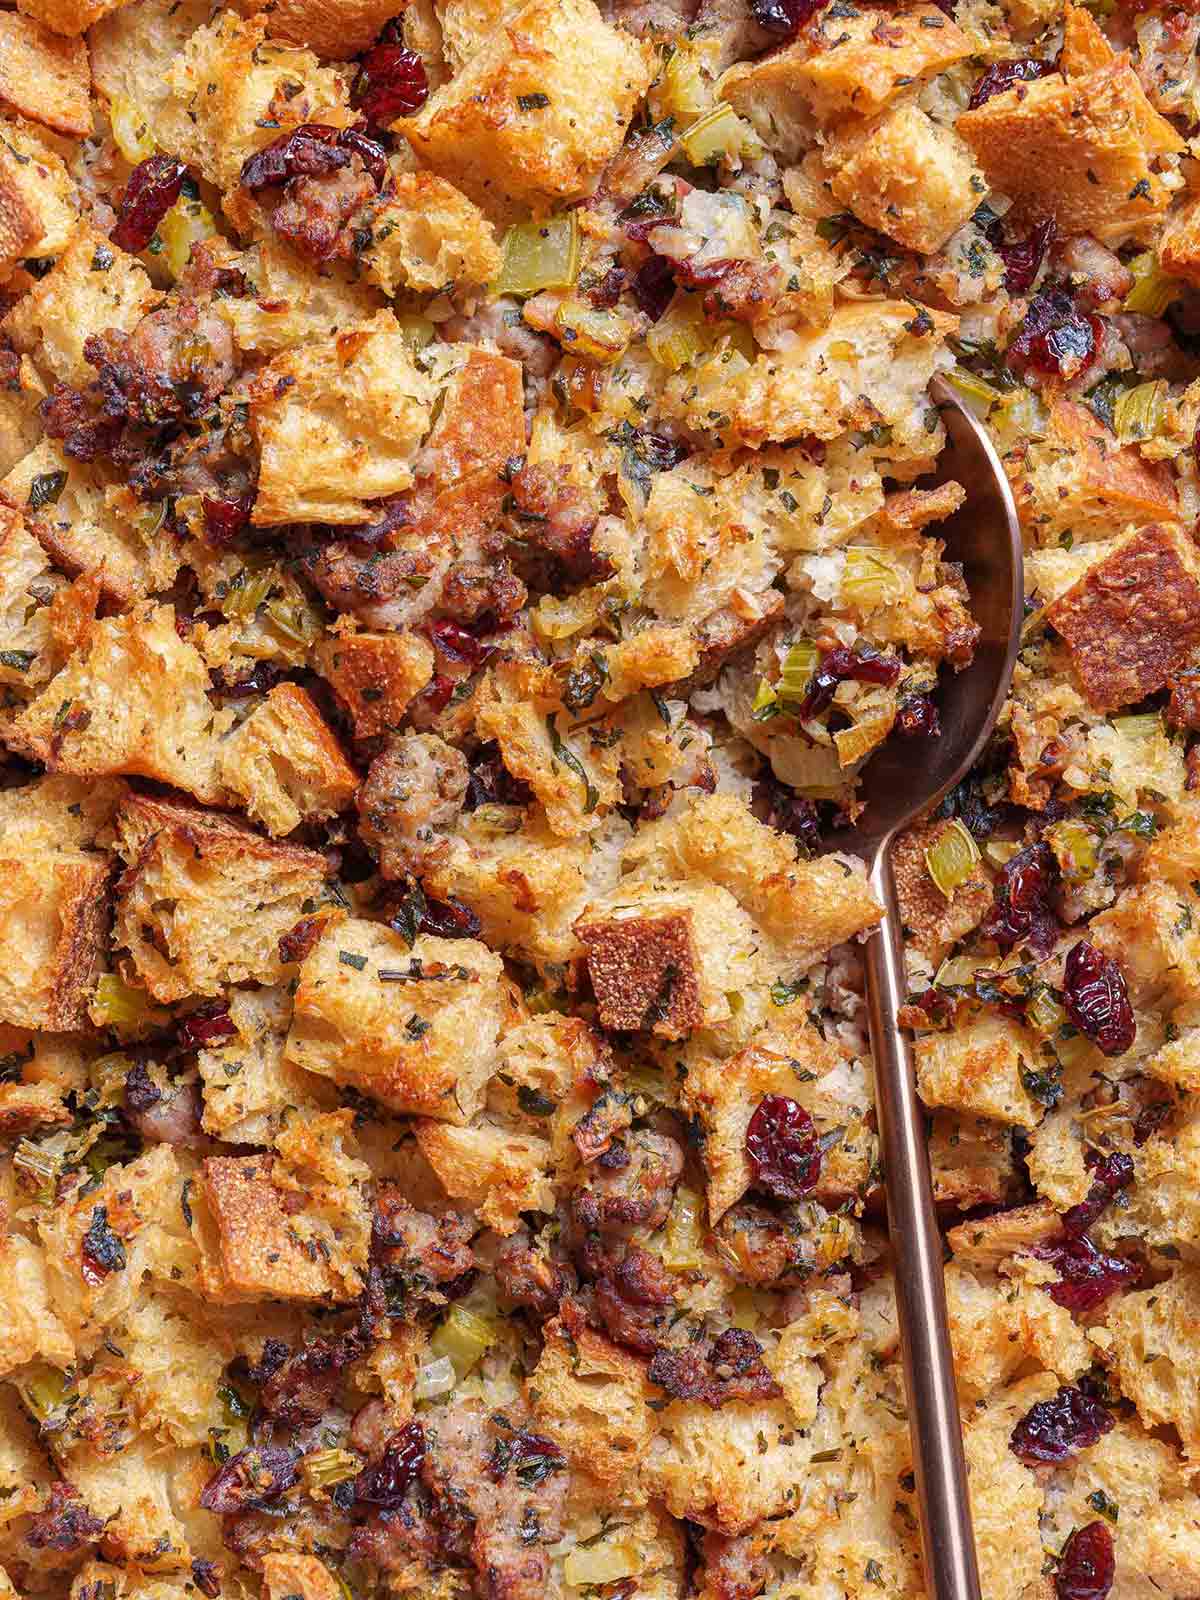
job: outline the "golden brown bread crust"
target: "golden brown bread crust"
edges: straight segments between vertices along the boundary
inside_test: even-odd
[[[0,100],[17,113],[62,134],[81,135],[91,132],[90,77],[86,47],[81,39],[67,39],[52,33],[33,19],[7,11],[0,15]]]
[[[586,948],[588,973],[597,999],[601,1023],[605,1028],[630,1031],[648,1029],[666,1038],[682,1038],[698,1025],[703,1015],[697,973],[698,962],[691,913],[685,910],[656,916],[613,916],[603,920],[576,922],[575,931]]]

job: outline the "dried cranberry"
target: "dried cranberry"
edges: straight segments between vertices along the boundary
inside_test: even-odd
[[[1011,243],[1004,242],[999,223],[989,233],[989,237],[1005,265],[1004,289],[1012,296],[1023,294],[1031,287],[1055,238],[1056,222],[1052,217],[1039,224],[1024,238]]]
[[[974,110],[996,95],[1007,91],[1018,83],[1034,81],[1057,71],[1055,62],[1030,58],[1020,58],[1016,60],[997,63],[987,69],[976,84],[969,101],[968,109]]]
[[[822,7],[823,0],[751,0],[751,9],[754,20],[763,30],[782,38],[794,36]]]
[[[229,1014],[228,1001],[213,1001],[200,1006],[181,1020],[177,1036],[178,1044],[182,1050],[191,1050],[209,1047],[235,1035],[237,1030]]]
[[[131,253],[138,253],[147,247],[159,223],[178,199],[187,170],[184,162],[163,154],[149,156],[134,168],[119,202],[117,222],[111,234],[112,243]]]
[[[443,938],[476,938],[481,932],[481,920],[466,904],[452,896],[443,901],[425,895],[424,906],[421,913],[419,931]]]
[[[895,730],[902,738],[938,738],[941,732],[939,713],[931,696],[926,693],[907,697],[899,707],[894,726]]]
[[[92,1209],[91,1221],[81,1241],[81,1275],[90,1286],[96,1286],[113,1272],[123,1270],[126,1265],[126,1253],[123,1241],[109,1225],[107,1207],[97,1206]]]
[[[473,634],[451,619],[439,619],[431,624],[428,630],[430,640],[436,649],[452,661],[474,667],[478,665],[484,650]]]
[[[201,1558],[194,1558],[191,1564],[193,1582],[207,1600],[218,1600],[222,1593],[219,1570],[213,1561]]]
[[[249,524],[251,501],[249,496],[233,499],[202,496],[202,505],[206,536],[211,543],[218,546],[232,542]]]
[[[1008,347],[1006,358],[1010,365],[1027,366],[1037,371],[1070,379],[1087,370],[1094,360],[1103,336],[1103,326],[1098,317],[1081,313],[1069,292],[1057,286],[1042,289],[1031,303],[1016,335]]]
[[[378,189],[382,189],[389,172],[386,152],[381,144],[362,127],[354,126],[342,130],[337,137],[339,146],[357,155]]]
[[[339,144],[339,130],[329,125],[305,124],[281,135],[264,148],[248,157],[242,167],[239,180],[242,187],[253,193],[268,187],[280,186],[297,177],[323,177],[350,165],[350,153]]]
[[[814,802],[798,794],[778,781],[773,776],[755,781],[752,793],[752,804],[755,815],[772,827],[794,838],[805,853],[811,855],[819,853],[821,840],[819,816]]]
[[[768,1095],[759,1104],[752,1116],[746,1133],[745,1150],[752,1170],[754,1184],[780,1199],[797,1200],[811,1192],[819,1179],[821,1166],[821,1149],[811,1116],[797,1101],[782,1095]]]
[[[674,274],[671,265],[665,257],[651,256],[636,273],[632,286],[633,297],[640,310],[653,322],[657,322],[664,314],[675,292]]]
[[[589,301],[597,309],[611,309],[618,303],[621,293],[628,281],[628,275],[622,267],[613,266],[585,292]]]
[[[455,680],[444,674],[436,673],[419,697],[420,702],[434,715],[440,714],[447,707],[456,686]]]
[[[1037,1248],[1035,1254],[1053,1265],[1059,1275],[1058,1281],[1045,1287],[1056,1303],[1073,1312],[1085,1312],[1095,1309],[1120,1288],[1137,1281],[1141,1274],[1136,1263],[1102,1252],[1086,1236],[1074,1237],[1063,1234],[1059,1238]]]
[[[890,686],[898,680],[902,668],[898,659],[866,651],[858,652],[848,647],[840,646],[823,654],[797,713],[800,720],[810,720],[831,705],[838,684],[848,679]]]
[[[409,1422],[389,1438],[378,1461],[364,1469],[354,1481],[354,1495],[357,1502],[394,1510],[400,1506],[410,1485],[418,1475],[426,1454],[426,1443],[423,1428],[419,1422]]]
[[[162,1092],[153,1081],[145,1065],[141,1063],[135,1063],[125,1077],[123,1095],[125,1107],[136,1114],[148,1111],[162,1099]]]
[[[421,57],[393,37],[385,40],[380,41],[364,55],[351,89],[351,102],[369,124],[386,127],[398,118],[418,112],[428,98],[429,86],[425,67]]]
[[[1088,1151],[1087,1162],[1094,1174],[1094,1181],[1085,1200],[1069,1209],[1062,1218],[1063,1233],[1076,1236],[1083,1234],[1101,1214],[1117,1192],[1132,1182],[1134,1175],[1134,1164],[1131,1157],[1117,1151],[1102,1159],[1097,1153]]]
[[[1048,902],[1055,869],[1054,856],[1048,844],[1040,841],[1023,849],[1006,863],[995,886],[993,906],[981,924],[983,936],[993,939],[1006,951],[1021,943],[1028,943],[1037,954],[1046,955],[1057,940],[1058,922]]]
[[[339,539],[349,537],[359,543],[376,545],[392,533],[411,524],[413,520],[412,497],[410,493],[400,493],[375,502],[379,514],[372,522],[336,528],[328,525],[322,525],[322,533],[329,537]]]
[[[493,804],[525,806],[532,802],[532,792],[523,780],[515,778],[504,765],[495,742],[481,747],[471,764],[468,788],[463,810],[473,811],[482,804]]]
[[[1113,1584],[1115,1573],[1115,1554],[1111,1530],[1104,1522],[1096,1520],[1074,1531],[1064,1547],[1055,1577],[1055,1590],[1059,1600],[1105,1600]]]
[[[1108,1057],[1118,1056],[1129,1050],[1134,1042],[1136,1026],[1125,980],[1117,963],[1086,940],[1080,940],[1068,954],[1064,972],[1064,996],[1066,1009],[1072,1023]]]
[[[1011,1436],[1010,1447],[1015,1455],[1027,1465],[1061,1464],[1082,1450],[1094,1444],[1115,1425],[1113,1415],[1100,1401],[1083,1393],[1078,1387],[1062,1386],[1053,1398],[1034,1405],[1017,1424]]]
[[[489,1456],[487,1473],[493,1482],[501,1482],[510,1470],[514,1470],[519,1483],[526,1489],[531,1489],[555,1471],[561,1470],[565,1463],[561,1449],[553,1440],[520,1428],[497,1439]]]
[[[220,1515],[229,1515],[259,1508],[277,1499],[297,1482],[298,1474],[298,1454],[283,1446],[263,1445],[249,1447],[237,1453],[221,1466],[204,1487],[199,1498],[202,1507]]]
[[[283,669],[273,663],[260,661],[244,676],[230,678],[223,667],[214,671],[211,694],[218,699],[241,699],[253,694],[265,693],[282,681],[284,676]]]

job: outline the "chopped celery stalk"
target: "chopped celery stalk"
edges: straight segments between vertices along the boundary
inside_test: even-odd
[[[60,1407],[64,1404],[68,1396],[68,1384],[62,1372],[44,1363],[34,1363],[18,1382],[19,1391],[28,1410],[39,1423],[43,1423]]]
[[[970,984],[975,980],[976,967],[974,959],[966,956],[960,956],[945,961],[935,974],[934,985],[941,988],[951,988]]]
[[[459,1379],[453,1363],[449,1356],[442,1356],[425,1364],[419,1369],[413,1391],[414,1399],[420,1401],[439,1397],[452,1391]]]
[[[789,701],[802,701],[821,657],[816,645],[813,641],[805,639],[790,646],[783,664],[779,692],[779,697]]]
[[[775,687],[764,677],[759,681],[751,711],[753,719],[757,721],[767,720],[778,713],[781,709]]]
[[[311,1490],[331,1487],[357,1476],[362,1467],[362,1460],[352,1452],[338,1448],[326,1448],[304,1456],[301,1463],[301,1472],[306,1486]]]
[[[900,583],[895,569],[873,551],[865,547],[849,547],[846,551],[845,566],[842,579],[842,595],[847,603],[863,608],[873,608],[884,604],[899,593]]]
[[[125,95],[115,95],[110,102],[109,115],[114,141],[122,156],[132,165],[137,165],[154,153],[157,147],[156,142],[139,107]]]
[[[211,212],[201,201],[181,197],[170,209],[156,230],[163,245],[162,259],[173,279],[177,279],[188,265],[193,245],[212,236],[216,231],[216,224]]]
[[[414,354],[425,348],[433,339],[436,331],[433,322],[428,318],[415,314],[406,314],[397,318],[402,338],[407,349]]]
[[[1134,284],[1123,301],[1123,311],[1161,317],[1169,304],[1183,292],[1184,284],[1163,271],[1154,251],[1148,251],[1139,255],[1127,264],[1134,278]]]
[[[525,824],[526,814],[524,807],[515,805],[493,804],[489,803],[477,807],[474,812],[470,814],[473,827],[482,832],[496,834],[513,834],[522,830]]]
[[[993,406],[1003,401],[1004,393],[964,367],[957,366],[946,374],[946,380],[966,403],[968,407],[978,419],[984,420]]]
[[[1141,384],[1124,392],[1116,401],[1113,408],[1114,430],[1120,440],[1142,440],[1154,437],[1160,430],[1168,389],[1167,381],[1161,379]]]
[[[649,331],[646,337],[647,348],[654,360],[672,372],[691,364],[708,349],[711,342],[711,331],[705,321],[699,299],[679,291],[663,316]]]
[[[1112,726],[1122,737],[1140,740],[1153,738],[1162,731],[1161,717],[1157,712],[1112,718]]]
[[[721,102],[697,121],[680,136],[680,145],[693,166],[714,165],[724,157],[735,158],[742,154],[753,154],[761,150],[761,145],[750,127],[738,117],[729,102]]]
[[[685,1187],[679,1187],[665,1225],[665,1240],[661,1254],[662,1263],[671,1270],[690,1270],[700,1267],[704,1261],[703,1250],[705,1203],[703,1197],[697,1192]]]
[[[315,610],[300,601],[289,603],[280,597],[266,604],[265,616],[272,627],[286,639],[298,645],[307,646],[314,644],[321,636],[322,626]]]
[[[1090,878],[1095,874],[1099,863],[1096,834],[1080,821],[1065,821],[1055,825],[1046,833],[1064,877],[1070,882],[1077,883]]]
[[[1053,1036],[1068,1020],[1067,1012],[1049,990],[1043,988],[1033,996],[1027,1004],[1025,1016],[1028,1025],[1036,1031],[1046,1036]]]
[[[611,310],[595,309],[572,296],[565,299],[556,312],[555,323],[562,345],[573,354],[608,363],[618,360],[629,344],[632,328],[626,318]]]
[[[733,1326],[749,1331],[754,1331],[758,1323],[758,1312],[753,1291],[744,1287],[733,1290],[731,1297],[731,1321]]]
[[[673,50],[663,70],[654,95],[657,114],[674,119],[675,126],[692,126],[712,109],[713,97],[712,76],[703,69],[706,61],[710,68],[717,64],[713,47],[707,41],[683,39]]]
[[[496,1338],[496,1329],[492,1322],[479,1316],[462,1306],[453,1306],[444,1322],[435,1331],[430,1340],[429,1351],[434,1358],[449,1357],[460,1380],[473,1369]]]
[[[530,1014],[534,1016],[561,1012],[566,1002],[566,996],[560,991],[554,991],[539,987],[526,996],[526,1007]]]
[[[494,293],[529,296],[548,288],[568,288],[574,284],[579,272],[580,242],[577,216],[573,211],[565,216],[553,217],[541,222],[518,223],[509,228],[504,238],[502,265],[493,286]]]
[[[243,567],[230,582],[226,592],[219,602],[222,613],[229,618],[241,618],[254,616],[260,606],[265,603],[275,583],[276,575],[270,568],[257,573]]]
[[[563,1563],[563,1576],[567,1584],[577,1588],[590,1588],[637,1576],[642,1571],[643,1560],[636,1542],[631,1536],[619,1539],[608,1539],[588,1547],[578,1546],[567,1555]]]
[[[946,898],[951,898],[957,888],[970,878],[980,858],[980,852],[973,837],[960,820],[955,818],[932,847],[923,853],[930,877]]]
[[[144,990],[127,985],[116,974],[103,974],[97,982],[92,1009],[93,1020],[100,1026],[134,1026],[144,1021],[152,1003]]]

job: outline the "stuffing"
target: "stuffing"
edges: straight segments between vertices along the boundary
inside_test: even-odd
[[[1159,258],[1166,272],[1195,284],[1200,282],[1200,198],[1191,198],[1173,214],[1160,235],[1158,247]]]
[[[1172,1425],[1178,1432],[1186,1456],[1194,1457],[1200,1447],[1200,1394],[1191,1350],[1200,1313],[1200,1277],[1194,1268],[1180,1267],[1165,1281],[1151,1289],[1125,1294],[1105,1320],[1110,1339],[1106,1341],[1105,1358],[1115,1373],[1125,1396],[1132,1400],[1144,1425],[1148,1428]]]
[[[23,0],[17,10],[40,22],[57,33],[68,37],[82,34],[101,18],[125,4],[129,0]]]
[[[1054,1303],[1040,1287],[979,1276],[953,1261],[946,1268],[946,1287],[949,1321],[959,1393],[965,1403],[986,1399],[1002,1388],[1031,1360],[1058,1376],[1063,1383],[1072,1383],[1090,1366],[1095,1354],[1068,1311]]]
[[[342,1583],[338,1576],[316,1556],[284,1552],[265,1554],[262,1561],[265,1600],[342,1600]]]
[[[992,906],[993,885],[981,858],[966,878],[947,897],[929,873],[928,856],[953,825],[947,820],[918,823],[903,833],[893,848],[892,861],[902,919],[914,947],[935,964],[940,962],[952,946],[976,928]]]
[[[334,816],[352,804],[358,776],[347,762],[338,743],[308,694],[294,684],[277,686],[225,742],[221,749],[219,773],[221,785],[239,799],[249,817],[275,836],[291,833],[302,822],[314,822]]]
[[[527,1383],[527,1395],[539,1427],[555,1442],[574,1465],[606,1493],[629,1505],[645,1500],[639,1482],[639,1470],[655,1430],[644,1361],[588,1328],[572,1329],[557,1318],[545,1325],[543,1352]]]
[[[183,1498],[194,1485],[197,1464],[193,1453],[158,1448],[148,1436],[140,1433],[118,1453],[107,1457],[80,1451],[71,1459],[71,1480],[91,1512],[104,1526],[100,1550],[107,1559],[153,1572],[176,1572],[190,1567],[192,1552],[186,1528],[175,1508],[175,1496]]]
[[[1050,1398],[1059,1387],[1054,1378],[1043,1374],[1011,1387],[971,1419],[964,1429],[964,1443],[982,1591],[991,1600],[1024,1600],[1032,1578],[1041,1572],[1043,1553],[1039,1522],[1043,1501],[1042,1491],[1032,1470],[1018,1459],[1008,1445],[1013,1427],[1032,1405]]]
[[[223,1386],[227,1349],[213,1326],[206,1325],[195,1304],[174,1303],[162,1295],[148,1296],[121,1321],[117,1344],[121,1352],[105,1370],[127,1386],[129,1399],[140,1426],[165,1444],[188,1446],[209,1444],[209,1428],[221,1409],[218,1391]]]
[[[0,18],[0,99],[15,113],[61,134],[79,136],[91,132],[92,116],[89,102],[90,78],[86,48],[82,40],[54,34],[33,18],[17,13],[5,12]]]
[[[289,963],[281,942],[314,908],[324,889],[328,867],[322,855],[296,846],[265,841],[244,824],[192,806],[132,795],[122,806],[118,818],[118,847],[127,868],[118,883],[114,943],[127,951],[129,972],[158,1000],[169,1003],[192,995],[218,995],[225,985],[251,980],[269,985],[285,978]]]
[[[38,686],[49,674],[50,666],[43,656],[50,642],[50,613],[46,602],[53,597],[57,585],[44,550],[28,530],[21,513],[0,504],[0,682],[14,686]]]
[[[47,1362],[64,1370],[73,1364],[75,1343],[50,1306],[47,1267],[41,1248],[20,1234],[10,1234],[0,1242],[0,1279],[3,1283],[3,1296],[0,1300],[0,1368],[5,1376],[35,1360]]]
[[[326,928],[315,948],[301,963],[285,1057],[294,1065],[357,1089],[392,1109],[458,1123],[467,1122],[481,1106],[485,1084],[494,1068],[502,1014],[501,961],[479,942],[420,936],[411,945],[381,925],[352,918]]]
[[[390,296],[402,288],[423,292],[451,290],[457,284],[484,285],[495,276],[501,261],[492,226],[482,212],[452,184],[430,172],[399,173],[392,195],[370,217],[371,240],[359,255],[369,279]]]
[[[384,25],[394,14],[391,0],[322,0],[274,0],[266,9],[268,36],[313,50],[319,56],[341,62],[361,54],[372,45]],[[306,1596],[304,1600],[316,1600],[315,1596]]]
[[[485,1122],[471,1127],[456,1127],[447,1122],[418,1120],[413,1127],[418,1146],[450,1197],[473,1206],[484,1223],[505,1238],[519,1227],[521,1212],[553,1212],[555,1199],[548,1175],[550,1145],[545,1139],[509,1132],[499,1126]]]
[[[787,47],[799,58],[793,70],[793,88],[824,126],[850,115],[866,117],[880,111],[908,86],[942,72],[973,52],[969,36],[933,5],[917,4],[898,14],[865,7],[847,18],[830,11],[821,18],[810,42]]]
[[[919,1035],[914,1044],[918,1085],[923,1099],[930,1105],[952,1107],[1022,1128],[1034,1128],[1040,1120],[1044,1109],[1026,1088],[1026,1079],[1043,1064],[1039,1038],[1020,1024],[1000,1016],[984,1014],[948,1032]]]
[[[61,253],[75,229],[74,187],[61,157],[27,125],[0,118],[0,257],[0,278],[6,278],[16,264],[23,259],[44,259]]]
[[[1089,926],[1089,938],[1100,949],[1118,962],[1135,1003],[1143,1006],[1166,1002],[1173,1007],[1200,999],[1200,898],[1192,888],[1179,889],[1153,880],[1127,890],[1111,908],[1100,913]]]
[[[353,718],[355,738],[365,740],[398,730],[408,705],[433,677],[434,653],[427,641],[417,634],[371,633],[345,633],[321,640],[314,653],[319,672],[327,679]]]
[[[431,94],[421,112],[396,124],[426,166],[458,186],[490,215],[506,220],[524,208],[543,215],[561,203],[585,196],[607,161],[617,152],[636,103],[654,75],[653,54],[649,47],[605,23],[591,0],[528,0],[495,26],[488,41],[449,82]]]
[[[314,276],[301,259],[271,235],[254,241],[243,251],[218,255],[216,260],[242,276],[247,293],[225,295],[216,304],[217,313],[229,323],[239,348],[271,355],[306,344],[309,340],[324,340],[369,321],[382,306],[382,295],[348,266],[331,261],[320,276]]]
[[[289,1111],[297,1109],[307,1115],[332,1106],[336,1094],[326,1080],[292,1065],[284,1054],[293,1009],[286,988],[236,989],[229,998],[229,1018],[235,1033],[198,1052],[197,1062],[203,1095],[202,1124],[204,1131],[231,1144],[272,1145]]]
[[[88,45],[94,88],[107,100],[110,119],[125,113],[144,121],[148,132],[163,151],[179,151],[190,143],[194,125],[185,107],[171,89],[167,76],[194,31],[210,19],[211,9],[205,0],[137,0],[136,6],[111,9],[88,28]]]

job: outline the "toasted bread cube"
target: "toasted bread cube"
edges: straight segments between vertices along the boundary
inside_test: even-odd
[[[81,39],[58,36],[32,18],[8,11],[0,13],[0,99],[18,114],[64,135],[81,136],[91,132],[90,72],[86,47]]]
[[[1171,213],[1159,239],[1158,254],[1163,270],[1170,275],[1182,278],[1194,285],[1200,285],[1200,195],[1189,199]]]
[[[627,1504],[639,1504],[646,1498],[639,1482],[639,1468],[654,1430],[644,1361],[586,1326],[569,1331],[557,1317],[542,1327],[543,1348],[537,1365],[527,1381],[527,1391],[539,1428],[556,1441],[575,1470],[594,1478],[607,1492]]]
[[[477,941],[419,937],[410,949],[399,935],[380,925],[353,918],[330,927],[302,963],[286,1057],[296,1065],[362,1091],[393,1110],[460,1123],[468,1121],[481,1107],[486,1081],[494,1069],[503,1008],[501,960]]]
[[[82,35],[100,18],[126,4],[130,0],[20,0],[17,10],[40,22],[55,32],[68,37]]]
[[[976,1411],[963,1431],[971,1508],[982,1590],[992,1600],[1025,1600],[1031,1580],[1040,1573],[1044,1557],[1039,1518],[1043,1507],[1043,1491],[1032,1470],[1018,1459],[1009,1446],[1014,1426],[1034,1405],[1053,1398],[1058,1386],[1055,1377],[1041,1373],[1007,1389],[983,1411]]]
[[[277,836],[292,832],[300,823],[324,820],[348,808],[357,789],[358,777],[307,692],[291,683],[278,685],[226,741],[221,752],[220,778],[225,787],[239,797],[249,817]]]
[[[175,1503],[177,1495],[182,1507],[203,1485],[197,1451],[165,1448],[148,1434],[138,1434],[119,1452],[77,1451],[70,1457],[70,1480],[104,1528],[101,1551],[123,1571],[127,1564],[135,1570],[165,1574],[186,1572],[193,1557],[187,1529]],[[150,1578],[157,1588],[163,1582]]]
[[[445,179],[426,172],[397,174],[393,192],[371,218],[372,240],[360,255],[367,277],[390,296],[405,288],[426,293],[448,291],[457,285],[484,285],[494,278],[502,261],[492,225],[476,205]]]
[[[1059,401],[1052,407],[1044,440],[1033,441],[1015,476],[1014,489],[1022,521],[1038,544],[1058,548],[1064,533],[1074,542],[1112,538],[1130,525],[1177,518],[1177,497],[1172,473],[1165,464],[1146,462],[1135,445],[1123,445],[1090,409],[1073,401]]]
[[[95,91],[110,103],[134,108],[157,145],[165,152],[176,153],[194,140],[194,125],[180,99],[171,90],[167,77],[194,31],[211,19],[211,7],[203,0],[139,0],[135,6],[112,11],[89,29],[87,42]]]
[[[958,118],[957,131],[969,143],[992,186],[1015,199],[1018,215],[1055,218],[1062,232],[1119,236],[1167,209],[1173,190],[1150,165],[1156,157],[1182,151],[1185,145],[1171,125],[1150,106],[1127,53],[1098,69],[1070,79],[1054,74],[1000,93]]]
[[[1009,1280],[978,1277],[956,1262],[950,1262],[945,1271],[947,1305],[958,1389],[963,1401],[974,1401],[987,1397],[1012,1379],[1015,1373],[1031,1359],[1056,1374],[1063,1383],[1070,1383],[1090,1366],[1094,1353],[1067,1310],[1058,1306],[1038,1285],[1012,1285]]]
[[[42,547],[27,529],[20,513],[0,504],[0,682],[29,689],[45,681],[51,668],[42,656],[50,641],[50,612],[44,600],[53,593],[56,581]]]
[[[218,995],[226,985],[251,980],[266,984],[282,981],[287,970],[278,945],[322,893],[327,870],[324,858],[313,851],[267,841],[240,822],[193,806],[130,795],[118,814],[119,847],[128,868],[120,879],[114,939],[129,950],[133,971],[155,998],[168,1004],[192,995]]]
[[[633,111],[653,76],[655,58],[649,46],[605,22],[592,0],[525,0],[451,81],[433,93],[419,113],[394,125],[407,137],[423,163],[452,182],[491,215],[507,219],[525,209],[540,214],[587,194],[603,166],[619,149]]]
[[[795,163],[816,143],[817,122],[807,102],[798,91],[799,75],[810,53],[809,41],[802,39],[785,47],[733,65],[720,78],[717,88],[719,98],[731,104],[739,116],[749,122],[781,167]]]
[[[216,311],[229,322],[240,348],[271,354],[330,336],[368,321],[383,306],[380,291],[352,276],[350,267],[336,262],[328,263],[320,276],[313,274],[299,256],[289,251],[272,235],[256,241],[243,252],[229,252],[229,264],[243,273],[256,292],[225,297],[214,303]]]
[[[96,623],[91,639],[16,720],[13,733],[52,770],[85,778],[127,773],[158,779],[215,802],[222,794],[215,775],[214,712],[207,698],[209,675],[196,649],[176,633],[173,607],[145,604],[124,615]]]
[[[914,947],[934,963],[940,962],[950,947],[974,929],[992,906],[992,881],[980,860],[971,873],[947,898],[933,881],[927,865],[927,854],[953,826],[949,819],[918,824],[901,835],[893,849],[893,867],[903,923]]]
[[[1107,1356],[1117,1375],[1123,1395],[1132,1400],[1145,1427],[1172,1426],[1178,1431],[1186,1456],[1194,1460],[1200,1452],[1200,1377],[1194,1355],[1196,1329],[1200,1322],[1200,1273],[1193,1267],[1177,1267],[1169,1280],[1145,1291],[1125,1294],[1106,1316],[1106,1325],[1114,1337]]]
[[[1015,1256],[1030,1252],[1062,1231],[1060,1217],[1047,1202],[1016,1207],[985,1217],[962,1222],[946,1234],[947,1241],[956,1260],[973,1270],[998,1268]]]
[[[796,62],[792,85],[822,123],[828,124],[851,114],[865,117],[875,114],[912,83],[934,76],[972,53],[972,43],[957,25],[931,4],[918,4],[899,13],[867,8],[847,14],[825,14],[817,26],[807,58]],[[788,49],[801,53],[796,45]]]
[[[982,1016],[945,1033],[931,1033],[918,1037],[914,1044],[918,1086],[926,1105],[951,1107],[1024,1128],[1036,1127],[1044,1110],[1025,1087],[1024,1076],[1042,1066],[1039,1038],[1020,1025],[999,1016]]]
[[[513,1233],[520,1224],[522,1211],[552,1213],[556,1202],[549,1176],[551,1148],[547,1139],[508,1131],[486,1123],[471,1127],[458,1127],[446,1122],[420,1119],[413,1125],[417,1143],[450,1198],[464,1201],[476,1210],[482,1222],[504,1237]]]
[[[50,1305],[46,1263],[41,1247],[19,1234],[12,1233],[0,1240],[0,1351],[0,1373],[6,1375],[34,1360],[47,1361],[64,1370],[74,1363],[75,1345]]]
[[[266,13],[269,37],[310,49],[320,56],[338,62],[344,62],[368,49],[375,41],[384,23],[394,16],[393,0],[275,0]]]
[[[414,366],[402,331],[391,313],[383,312],[360,328],[276,357],[255,381],[250,420],[261,451],[261,469],[252,519],[257,526],[304,520],[352,524],[371,520],[370,501],[402,491],[412,485],[415,454],[430,427],[435,385]]]
[[[911,250],[932,255],[974,213],[987,186],[976,168],[969,148],[955,132],[936,123],[919,106],[907,101],[862,126],[839,130],[824,151],[832,194],[861,220]]]
[[[0,970],[0,1020],[23,1027],[68,1031],[88,1027],[87,1006],[100,965],[109,912],[107,860],[81,852],[53,851],[6,859],[0,845],[0,911],[3,966]]]
[[[342,1580],[323,1562],[315,1556],[289,1552],[267,1553],[261,1558],[264,1584],[264,1600],[343,1600]],[[394,0],[385,0],[389,6]]]
[[[77,225],[77,205],[74,185],[59,154],[29,126],[7,119],[0,119],[0,277],[6,277],[13,266],[23,259],[57,256],[64,250]]]
[[[1118,964],[1126,979],[1135,1005],[1186,1004],[1200,999],[1200,900],[1193,889],[1154,881],[1124,890],[1115,905],[1100,913],[1089,925],[1087,937]]]
[[[239,989],[230,995],[230,1017],[237,1031],[234,1037],[199,1051],[197,1059],[203,1094],[202,1126],[207,1133],[233,1144],[269,1145],[273,1142],[292,1108],[298,1108],[308,1117],[335,1104],[335,1090],[325,1079],[306,1073],[285,1059],[284,1051],[292,1014],[291,1000],[284,988]]]
[[[1190,540],[1177,525],[1153,525],[1134,532],[1046,610],[1046,618],[1066,643],[1086,697],[1097,710],[1108,711],[1137,702],[1164,686],[1187,662],[1200,640],[1200,560]]]
[[[1018,1175],[1010,1131],[986,1119],[965,1118],[956,1113],[944,1112],[933,1115],[929,1143],[930,1159],[935,1199],[939,1204],[965,1211],[981,1206],[1001,1206],[1013,1198],[1018,1188]]]
[[[315,650],[316,667],[329,682],[354,719],[355,737],[364,740],[398,730],[408,705],[433,677],[434,653],[428,642],[418,634],[363,633],[335,635],[322,640]]]
[[[122,1323],[116,1374],[129,1382],[130,1405],[140,1427],[163,1440],[181,1446],[207,1445],[212,1418],[219,1408],[218,1390],[223,1386],[225,1359],[220,1341],[198,1316],[199,1307],[184,1309],[161,1295],[146,1293]]]
[[[95,371],[83,358],[83,344],[90,335],[110,328],[129,333],[153,306],[156,298],[150,280],[140,263],[87,224],[82,222],[52,269],[21,298],[0,324],[16,350],[32,354],[50,378],[83,389],[95,378]]]
[[[753,923],[728,891],[713,884],[660,881],[623,882],[601,900],[591,903],[574,929],[586,949],[588,970],[603,1027],[624,1030],[649,1030],[667,1039],[681,1039],[696,1028],[725,1021],[733,1014],[728,995],[739,994],[761,977],[758,960],[759,941]]]

